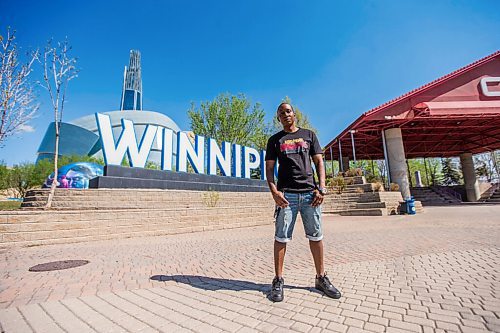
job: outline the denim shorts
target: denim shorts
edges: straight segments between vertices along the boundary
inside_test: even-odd
[[[314,193],[312,192],[296,193],[285,192],[284,195],[289,204],[286,208],[277,207],[276,210],[275,233],[275,240],[282,243],[286,243],[291,240],[298,213],[300,212],[306,236],[310,241],[319,241],[323,239],[321,220],[321,206],[313,207],[312,204],[314,197]]]

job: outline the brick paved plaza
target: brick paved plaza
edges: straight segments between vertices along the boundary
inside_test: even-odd
[[[301,227],[296,229],[294,240],[289,245],[285,262],[285,302],[273,304],[267,297],[273,276],[272,259],[273,225],[198,233],[69,244],[0,249],[0,320],[2,332],[229,332],[455,332],[500,332],[500,206],[469,205],[463,206],[426,208],[426,213],[414,216],[363,217],[324,216],[326,266],[333,283],[343,292],[341,300],[329,299],[310,287],[314,285],[314,270],[308,244]],[[48,272],[28,272],[29,267],[43,263],[68,259],[90,260],[89,264],[77,268]]]

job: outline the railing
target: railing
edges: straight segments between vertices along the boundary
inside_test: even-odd
[[[452,196],[461,202],[463,201],[462,198],[461,194],[456,191],[452,189],[447,187],[435,186],[431,186],[432,190],[436,192],[443,195],[450,195]]]
[[[486,201],[492,197],[499,188],[500,190],[500,183],[496,182],[497,183],[492,183],[490,188],[484,193],[481,196],[481,201]]]

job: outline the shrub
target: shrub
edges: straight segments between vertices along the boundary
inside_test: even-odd
[[[156,163],[151,161],[147,161],[145,167],[147,169],[157,170],[161,170],[161,166],[160,165]]]
[[[0,211],[5,210],[12,210],[19,209],[21,206],[21,202],[19,201],[0,201]]]
[[[373,183],[378,182],[382,183],[382,178],[378,176],[376,176],[372,174],[368,174],[366,177],[367,182],[369,183]]]
[[[203,203],[208,207],[216,207],[217,204],[220,198],[220,196],[219,192],[213,190],[209,190],[209,191],[203,193],[202,196]]]
[[[334,187],[338,194],[342,194],[346,187],[345,181],[343,177],[336,177],[332,179],[332,186]]]
[[[373,184],[373,189],[375,192],[379,192],[382,191],[383,187],[383,184],[381,182],[377,182]]]
[[[356,193],[364,193],[364,189],[360,187],[357,187],[355,190]]]
[[[353,185],[354,183],[354,179],[352,178],[346,178],[348,179],[344,179],[345,184],[348,185]]]
[[[363,170],[360,168],[353,168],[355,169],[350,169],[348,170],[344,173],[346,177],[350,177],[361,176],[363,175]]]
[[[390,191],[399,191],[400,188],[398,184],[396,183],[391,183],[390,186]]]
[[[333,178],[331,177],[326,177],[325,182],[325,183],[327,187],[331,187],[332,186],[332,182]]]

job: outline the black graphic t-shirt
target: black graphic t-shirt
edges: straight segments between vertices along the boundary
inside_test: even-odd
[[[293,133],[288,133],[282,130],[269,138],[267,145],[265,160],[279,160],[277,188],[281,191],[296,192],[305,192],[314,190],[315,186],[311,161],[312,156],[318,154],[322,154],[322,150],[315,133],[310,130],[299,128],[299,130]]]

